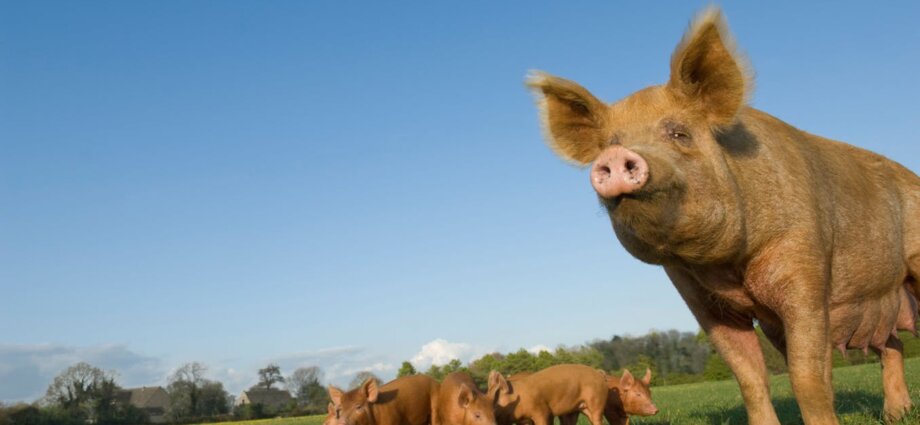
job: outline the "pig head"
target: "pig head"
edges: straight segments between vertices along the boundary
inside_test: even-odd
[[[770,399],[767,372],[753,325],[756,320],[774,345],[786,356],[793,387],[805,424],[836,424],[831,383],[831,347],[871,349],[880,355],[884,373],[884,412],[889,420],[899,419],[912,405],[903,375],[902,345],[895,330],[916,330],[918,279],[920,275],[920,179],[905,167],[874,153],[803,132],[766,113],[747,106],[753,85],[747,63],[736,51],[720,11],[710,7],[693,22],[671,56],[669,81],[643,89],[609,105],[576,83],[543,73],[533,73],[527,83],[535,92],[549,146],[566,161],[589,167],[589,178],[621,244],[633,257],[662,267],[738,380],[751,424],[779,424]]]

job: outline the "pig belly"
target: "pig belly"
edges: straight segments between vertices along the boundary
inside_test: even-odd
[[[897,337],[896,330],[909,330],[916,333],[917,301],[906,284],[897,286],[891,291],[882,294],[876,298],[854,300],[835,305],[829,310],[832,341],[835,347],[841,350],[848,349],[859,349],[866,351],[871,347],[882,350],[891,335]]]

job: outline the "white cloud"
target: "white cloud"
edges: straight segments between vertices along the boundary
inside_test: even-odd
[[[79,362],[86,362],[100,369],[117,372],[117,382],[124,387],[147,385],[158,385],[163,383],[166,371],[159,359],[132,352],[123,345],[106,345],[79,347],[48,344],[19,345],[14,344],[0,344],[0,401],[33,401],[42,396],[53,378],[67,368]]]
[[[446,364],[452,360],[458,359],[465,363],[487,351],[473,346],[466,343],[452,343],[440,338],[431,341],[423,345],[420,350],[410,361],[416,368],[422,370],[426,369],[432,365],[440,366]]]
[[[538,344],[534,346],[531,347],[526,350],[532,354],[536,355],[543,351],[546,351],[552,353],[552,350],[547,346],[542,344]]]

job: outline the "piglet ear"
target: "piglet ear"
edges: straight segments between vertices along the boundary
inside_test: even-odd
[[[495,392],[502,391],[506,393],[510,392],[508,383],[504,376],[499,372],[494,370],[490,372],[488,380],[488,393],[494,396]]]
[[[328,388],[328,394],[332,403],[337,406],[341,405],[342,399],[344,394],[342,390],[334,386],[330,385]]]
[[[362,388],[366,396],[368,402],[372,403],[376,402],[378,395],[378,381],[374,378],[370,378],[363,384]]]
[[[725,126],[733,122],[736,115],[744,105],[751,91],[751,77],[743,58],[734,51],[734,45],[726,24],[718,8],[710,7],[702,12],[693,22],[672,55],[670,79],[666,86],[693,108],[698,108],[707,118],[713,127]]]
[[[527,78],[526,83],[536,95],[545,136],[549,145],[561,158],[579,165],[585,165],[593,161],[607,144],[611,136],[607,121],[608,106],[596,98],[583,87],[571,81],[540,72],[532,72]]]
[[[635,383],[635,378],[628,369],[624,369],[624,371],[620,379],[620,387],[625,389],[632,387]]]
[[[469,407],[473,400],[474,396],[472,392],[469,387],[465,384],[460,384],[460,390],[458,396],[458,403],[460,407],[465,409]]]
[[[331,402],[327,404],[327,414],[331,416],[334,416],[335,414],[335,409],[334,404],[335,403]]]
[[[645,386],[649,386],[650,384],[651,379],[652,375],[650,368],[647,368],[646,372],[642,380]]]

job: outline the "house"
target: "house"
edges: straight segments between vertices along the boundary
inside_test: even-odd
[[[287,390],[276,389],[253,388],[242,392],[235,402],[236,406],[249,405],[256,405],[261,404],[266,412],[270,412],[275,413],[287,406],[293,398]]]
[[[151,423],[162,423],[166,422],[166,414],[170,401],[168,393],[161,387],[141,387],[121,390],[117,397],[119,401],[129,404],[145,412],[148,416]]]

